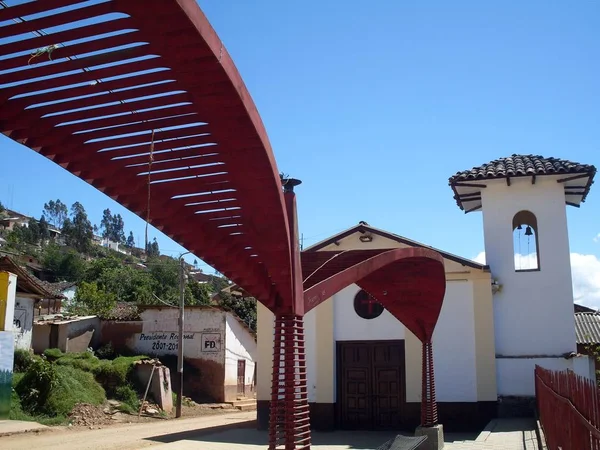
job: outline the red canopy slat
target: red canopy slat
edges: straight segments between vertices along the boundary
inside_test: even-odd
[[[0,28],[0,36],[10,37],[25,33],[42,31],[42,35],[0,45],[0,54],[13,57],[0,62],[0,129],[7,135],[45,155],[125,205],[142,218],[146,218],[148,188],[146,175],[151,130],[155,130],[155,152],[190,145],[213,145],[156,154],[156,164],[152,176],[150,221],[191,251],[206,259],[256,297],[265,301],[276,297],[291,303],[291,272],[289,231],[278,172],[267,136],[257,111],[231,59],[195,1],[152,0],[141,2],[114,0],[59,12],[53,10],[75,2],[50,0],[0,9],[0,19],[16,21]],[[226,197],[235,198],[236,210],[199,214],[195,212],[207,211],[211,201],[217,204]],[[31,56],[13,54],[56,44],[51,63],[46,52],[28,62]],[[102,15],[103,23],[88,24],[72,22],[97,18]],[[197,167],[204,158],[221,165]],[[204,205],[186,206],[201,198]],[[232,188],[232,196],[216,192]],[[36,19],[22,21],[22,17],[34,14]],[[141,97],[179,91],[147,99]],[[65,47],[62,42],[82,40]],[[95,51],[103,52],[96,55],[78,56]],[[123,51],[115,47],[136,45]],[[52,102],[32,109],[28,106]],[[48,36],[44,29],[55,27]],[[152,87],[142,84],[163,82]],[[107,66],[89,70],[100,63]],[[134,57],[146,58],[139,61],[130,61]],[[123,33],[109,37],[104,33]]]

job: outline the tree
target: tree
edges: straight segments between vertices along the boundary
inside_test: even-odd
[[[229,281],[225,278],[223,277],[211,276],[210,281],[210,285],[212,292],[219,292],[223,290],[225,288],[229,286]]]
[[[113,216],[112,229],[112,239],[113,241],[121,244],[125,244],[126,240],[124,230],[124,221],[119,213]]]
[[[206,284],[191,280],[188,284],[194,305],[210,305],[210,292],[209,288]]]
[[[154,293],[162,300],[174,304],[178,304],[179,294],[179,265],[178,261],[172,258],[165,258],[162,260],[156,257],[154,257],[148,260],[147,264],[150,269],[150,273],[154,281]]]
[[[130,249],[135,247],[135,241],[134,236],[132,231],[130,231],[125,244],[127,248],[131,248]]]
[[[42,215],[39,221],[38,225],[39,231],[39,235],[42,242],[43,243],[44,243],[50,238],[49,225],[44,215]]]
[[[104,271],[120,267],[122,265],[121,261],[113,256],[106,257],[95,259],[89,263],[87,267],[84,275],[83,280],[89,283],[96,282],[101,278]]]
[[[88,283],[84,281],[79,284],[79,285],[76,291],[74,305],[72,311],[81,314],[93,314],[102,317],[106,316],[113,310],[117,303],[116,297],[112,293],[107,293],[100,289],[96,283]]]
[[[18,225],[14,225],[12,230],[9,231],[5,236],[7,243],[12,247],[16,249],[20,249],[22,245],[26,243],[26,231],[25,227]]]
[[[241,298],[233,296],[225,292],[220,292],[219,295],[220,299],[219,304],[224,308],[230,310],[246,323],[251,330],[256,331],[257,319],[257,308],[256,299],[252,297],[245,297]]]
[[[28,222],[28,226],[23,229],[24,237],[26,242],[30,244],[35,245],[40,242],[40,229],[38,223],[34,218],[30,218]]]
[[[77,282],[83,279],[86,271],[86,263],[77,252],[70,250],[66,250],[51,242],[46,248],[43,254],[42,263],[44,269],[53,273],[56,281],[72,281]]]
[[[158,243],[156,239],[155,237],[152,243],[147,243],[147,255],[150,259],[152,257],[156,257],[160,256],[160,252]]]
[[[101,221],[102,237],[109,240],[113,242],[125,244],[124,222],[120,214],[113,215],[108,208],[103,211],[103,217]]]
[[[48,220],[52,225],[58,229],[62,229],[63,225],[65,221],[68,217],[68,211],[67,206],[58,199],[55,201],[52,200],[44,204],[44,215],[47,216]]]
[[[102,234],[101,236],[106,239],[110,239],[110,237],[112,234],[112,215],[110,209],[106,208],[103,212],[103,216],[100,225],[100,229],[102,230]]]
[[[63,224],[62,232],[65,237],[67,245],[72,246],[80,252],[85,253],[90,250],[93,237],[93,227],[82,204],[76,201],[72,206],[71,211],[71,219],[66,219]]]
[[[102,272],[97,282],[100,289],[115,296],[116,300],[120,302],[136,302],[140,304],[150,304],[154,302],[153,292],[155,287],[155,283],[151,275],[147,272],[143,272],[126,265],[118,265],[120,266],[107,269]]]

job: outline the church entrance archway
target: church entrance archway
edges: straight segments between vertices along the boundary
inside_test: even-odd
[[[405,388],[405,352],[404,341],[400,340],[387,341],[337,341],[337,396],[339,428],[346,429],[384,430],[397,429],[401,426],[406,397]]]

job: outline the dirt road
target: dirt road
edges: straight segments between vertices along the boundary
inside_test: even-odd
[[[256,411],[244,412],[175,420],[156,420],[151,423],[120,425],[92,430],[72,430],[61,428],[37,434],[24,434],[5,437],[0,437],[0,448],[8,450],[55,449],[65,450],[138,449],[160,444],[169,443],[210,432],[211,433],[231,428],[255,427]]]

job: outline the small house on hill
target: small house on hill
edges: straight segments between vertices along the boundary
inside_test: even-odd
[[[240,398],[253,397],[255,381],[254,377],[257,352],[256,336],[236,314],[219,307],[209,306],[191,306],[185,308],[184,337],[184,395],[199,401],[233,402]],[[102,321],[102,344],[110,343],[116,351],[128,351],[160,358],[162,362],[170,366],[175,363],[178,352],[178,321],[179,309],[174,307],[150,306],[143,309],[140,314],[140,321]],[[178,379],[173,379],[173,386],[178,386]],[[172,376],[176,375],[178,371],[172,369]]]

